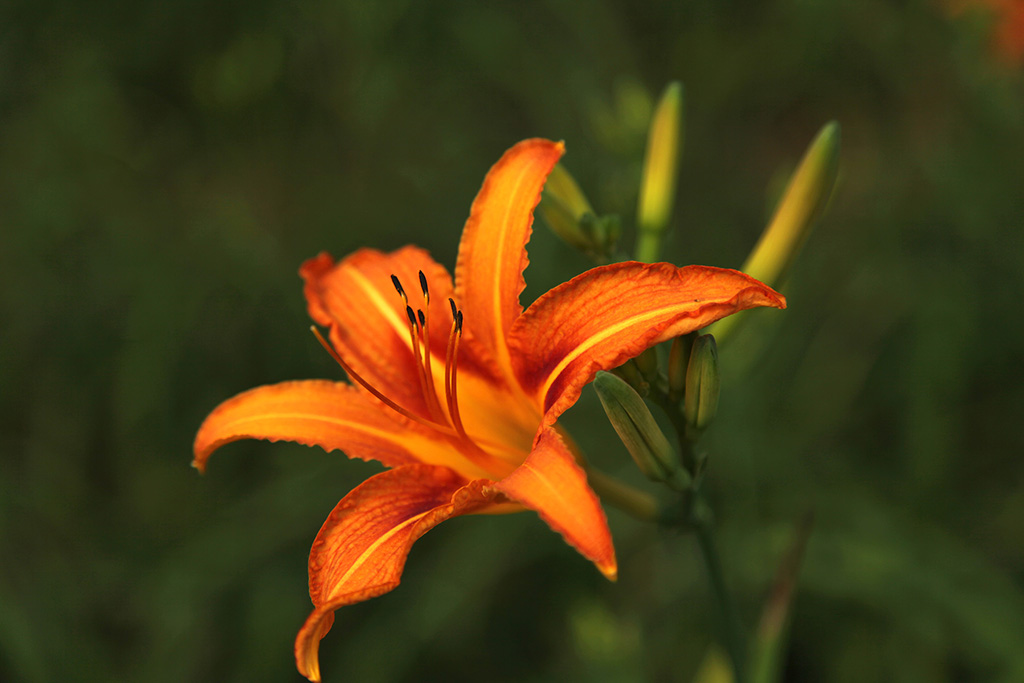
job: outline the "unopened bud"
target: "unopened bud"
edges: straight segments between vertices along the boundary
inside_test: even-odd
[[[640,470],[651,480],[667,483],[674,488],[682,491],[690,485],[689,474],[682,468],[679,456],[671,446],[651,414],[644,400],[624,381],[614,374],[598,371],[594,381],[594,385],[608,418]]]
[[[621,234],[621,222],[618,216],[614,214],[609,214],[601,216],[595,216],[591,214],[584,214],[579,221],[580,228],[588,242],[589,246],[584,250],[591,255],[607,256],[613,253]]]
[[[558,163],[550,174],[544,189],[538,211],[550,228],[566,243],[591,255],[603,256],[612,252],[621,232],[618,216],[597,216],[578,184],[564,167]]]
[[[694,340],[698,333],[690,333],[675,338],[670,347],[668,363],[668,381],[669,395],[672,400],[676,401],[683,396],[685,389],[685,381],[689,359]]]
[[[643,377],[648,383],[652,383],[657,379],[658,371],[658,361],[657,352],[654,347],[650,347],[634,358],[633,360],[637,368]]]
[[[611,372],[624,381],[643,397],[648,396],[650,389],[650,385],[640,371],[634,359],[631,359],[611,371]]]
[[[699,434],[711,423],[717,412],[720,390],[717,347],[714,336],[708,334],[699,336],[694,340],[689,359],[685,381],[684,414],[688,427]]]
[[[549,175],[545,185],[538,211],[554,232],[562,239],[574,247],[585,249],[590,246],[580,226],[581,219],[585,216],[593,216],[594,212],[589,202],[569,172],[560,164],[556,164]]]
[[[789,182],[769,223],[740,270],[774,288],[778,285],[789,269],[818,219],[824,211],[834,189],[838,171],[840,144],[840,125],[834,120],[823,127],[811,144]],[[718,321],[709,328],[721,341],[734,329],[743,316],[733,315]]]
[[[741,271],[769,285],[777,284],[795,258],[817,219],[822,213],[832,193],[837,175],[840,143],[840,125],[834,121],[824,126],[811,144],[792,177],[769,224],[743,266]]]
[[[637,260],[651,262],[658,260],[663,235],[669,221],[675,198],[677,171],[683,136],[683,86],[674,81],[667,86],[657,106],[650,125],[639,196],[637,225],[638,229],[636,252]]]

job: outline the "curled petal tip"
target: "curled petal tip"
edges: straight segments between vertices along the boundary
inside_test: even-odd
[[[771,303],[768,305],[780,309],[787,309],[787,301],[785,297],[772,289],[768,288],[768,297]]]

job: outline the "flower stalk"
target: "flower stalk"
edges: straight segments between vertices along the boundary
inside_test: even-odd
[[[611,422],[639,468],[650,479],[663,482],[678,492],[682,514],[669,514],[648,502],[649,507],[638,510],[631,496],[606,496],[605,489],[609,482],[592,476],[591,484],[606,502],[621,507],[638,519],[685,527],[694,533],[718,610],[723,637],[733,670],[734,681],[744,683],[748,680],[747,639],[734,601],[727,587],[714,532],[714,515],[701,488],[705,457],[696,450],[696,441],[716,415],[719,389],[717,350],[713,336],[690,334],[675,338],[670,352],[667,376],[659,375],[656,368],[645,368],[647,397],[662,409],[676,433],[679,450],[671,449],[647,408],[644,399],[625,381],[612,373],[599,373],[594,384]],[[639,374],[634,361],[623,366]],[[622,493],[612,488],[614,494]]]
[[[719,610],[719,616],[736,683],[746,683],[747,677],[746,654],[747,650],[746,639],[736,606],[726,585],[720,557],[714,535],[713,516],[709,507],[700,493],[693,496],[689,519],[697,540],[709,579]]]
[[[838,173],[840,142],[840,125],[833,120],[823,127],[812,142],[793,175],[777,206],[772,218],[741,268],[742,271],[772,286],[778,286],[784,278],[816,223],[827,207],[835,186]],[[712,325],[709,329],[721,343],[725,337],[733,332],[742,317],[735,316]]]
[[[653,262],[659,260],[663,238],[668,225],[675,199],[677,171],[683,139],[683,112],[684,100],[682,83],[674,82],[667,86],[656,108],[649,131],[638,205],[636,259],[645,262]]]

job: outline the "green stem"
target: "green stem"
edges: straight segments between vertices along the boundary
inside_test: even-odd
[[[694,493],[691,521],[702,555],[712,589],[716,597],[728,652],[732,662],[735,683],[743,683],[747,682],[745,637],[736,607],[725,584],[720,557],[714,537],[713,516],[702,495],[698,493]]]
[[[660,256],[662,237],[662,233],[654,231],[639,229],[635,249],[635,259],[642,262],[651,263],[658,261]]]
[[[725,584],[721,562],[714,536],[713,514],[700,489],[700,476],[698,460],[694,447],[694,441],[678,403],[661,386],[653,386],[650,397],[666,414],[676,432],[684,466],[691,472],[694,484],[689,494],[689,522],[696,535],[712,589],[715,595],[727,649],[733,666],[734,679],[736,683],[747,683],[746,660],[746,642],[736,606]]]
[[[688,438],[688,429],[682,412],[679,408],[678,400],[673,400],[663,388],[656,386],[652,386],[649,398],[658,405],[668,418],[676,433],[682,461],[684,466],[693,478],[699,475],[696,456],[693,446],[693,441]]]
[[[638,520],[650,522],[659,522],[662,517],[661,507],[654,497],[630,486],[611,476],[591,467],[585,467],[589,484],[602,500],[618,508]]]

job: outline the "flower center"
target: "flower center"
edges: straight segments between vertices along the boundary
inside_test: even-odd
[[[419,279],[423,300],[423,308],[414,309],[397,275],[391,274],[392,283],[405,304],[409,325],[410,343],[416,363],[419,387],[429,414],[429,418],[410,411],[388,397],[353,370],[313,325],[311,330],[320,343],[353,381],[359,384],[389,408],[406,418],[440,433],[453,442],[461,453],[473,463],[491,472],[508,470],[508,464],[485,450],[466,432],[460,412],[458,398],[458,352],[463,330],[463,313],[457,307],[453,299],[449,298],[452,317],[445,357],[443,404],[435,382],[432,367],[429,328],[429,312],[430,294],[425,274],[419,270]]]

